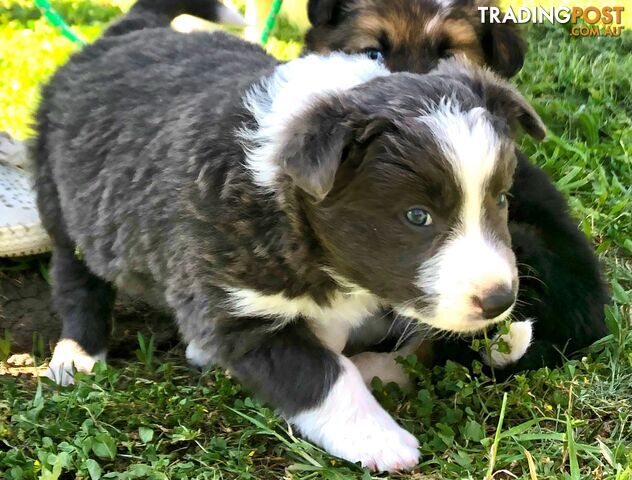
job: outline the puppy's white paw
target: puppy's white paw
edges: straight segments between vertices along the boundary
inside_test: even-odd
[[[533,326],[531,320],[514,322],[509,325],[509,333],[495,336],[493,342],[489,356],[486,351],[483,355],[483,359],[485,363],[494,367],[502,368],[510,364],[517,362],[527,351],[532,341],[533,331]],[[510,347],[510,352],[506,353],[499,351],[498,340],[502,340]]]
[[[342,369],[341,374],[327,396],[319,407],[301,413],[290,419],[303,435],[326,449],[329,453],[353,462],[360,462],[364,466],[373,470],[390,472],[410,470],[417,464],[419,459],[418,442],[415,437],[399,426],[378,403],[368,390],[358,370],[348,358],[340,357]]]
[[[344,433],[340,431],[336,432],[337,438],[324,447],[335,455],[353,462],[360,462],[362,466],[374,471],[382,471],[393,472],[410,470],[416,466],[419,460],[418,442],[415,437],[401,427],[385,412],[378,406],[380,413],[375,409],[370,409],[359,415],[352,424],[347,424],[348,431]]]
[[[407,355],[403,352],[395,351],[397,352],[387,352],[383,353],[373,352],[364,352],[353,356],[351,359],[360,372],[365,384],[370,385],[373,378],[378,377],[384,384],[392,382],[396,383],[401,389],[405,390],[410,389],[412,385],[409,377],[402,366],[396,360],[396,358]]]
[[[186,349],[185,355],[188,363],[192,366],[200,368],[206,367],[212,363],[214,358],[213,353],[199,347],[196,341],[191,341],[188,345]]]
[[[54,380],[58,384],[64,386],[74,384],[74,375],[75,371],[90,373],[97,361],[105,361],[106,356],[105,352],[95,355],[89,355],[76,341],[69,339],[63,339],[57,343],[54,351],[53,356],[46,371],[42,375]]]

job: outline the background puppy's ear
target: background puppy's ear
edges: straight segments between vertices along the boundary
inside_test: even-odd
[[[526,44],[521,35],[518,26],[514,22],[502,23],[490,23],[488,12],[486,20],[482,25],[481,45],[484,53],[486,64],[499,74],[507,78],[511,77],[517,73],[523,66],[526,52]],[[483,2],[475,1],[474,6],[475,10],[480,6],[488,6],[490,2]],[[480,22],[480,14],[476,10],[477,17]],[[499,17],[502,18],[502,12]]]
[[[522,95],[514,88],[508,84],[493,78],[486,87],[486,106],[489,111],[496,115],[506,119],[512,129],[516,129],[519,124],[529,135],[538,140],[542,140],[546,134],[546,127],[538,114]]]
[[[313,26],[317,26],[329,24],[335,24],[340,13],[342,5],[346,0],[308,0],[308,18]]]

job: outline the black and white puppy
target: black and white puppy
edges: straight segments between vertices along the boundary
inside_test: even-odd
[[[417,440],[395,423],[370,394],[355,363],[341,354],[350,330],[358,328],[382,308],[391,308],[436,328],[453,332],[476,331],[511,315],[519,282],[507,224],[507,198],[516,162],[510,130],[519,125],[538,139],[545,134],[540,118],[517,92],[492,74],[455,61],[446,61],[428,76],[391,72],[363,55],[307,56],[282,65],[257,47],[221,33],[183,35],[164,28],[166,17],[145,15],[145,10],[156,11],[156,2],[141,1],[107,35],[72,57],[45,86],[37,118],[38,135],[34,149],[38,202],[44,224],[54,241],[52,274],[55,306],[63,322],[62,337],[55,350],[49,372],[60,384],[72,383],[73,367],[86,371],[106,354],[109,319],[115,288],[133,293],[174,314],[192,361],[219,363],[280,412],[307,437],[331,453],[374,469],[391,471],[411,468],[418,462]],[[134,17],[159,19],[155,27]]]
[[[589,345],[607,334],[604,307],[609,301],[598,260],[588,240],[577,226],[577,221],[569,214],[567,202],[544,171],[533,165],[523,153],[517,151],[517,168],[509,208],[509,228],[521,278],[518,304],[513,313],[514,323],[505,339],[511,346],[511,352],[502,352],[496,347],[485,361],[497,367],[496,376],[503,377],[517,371],[561,364],[563,353],[570,354]],[[526,46],[515,23],[482,23],[478,7],[494,5],[491,0],[308,0],[308,11],[312,27],[306,35],[306,49],[322,53],[336,51],[363,53],[384,63],[389,70],[423,73],[434,68],[443,57],[463,56],[504,76],[514,75],[523,65]],[[402,337],[409,337],[415,328],[402,319],[393,327],[393,318],[381,313],[382,328],[374,328],[372,332],[358,332],[348,346],[348,352],[370,351],[383,352],[385,357],[368,353],[363,355],[363,363],[373,362],[375,366],[370,371],[386,380],[396,380],[403,377],[393,358],[411,351],[412,344],[401,352],[391,352]],[[416,352],[425,357],[429,363],[456,360],[468,365],[479,356],[468,348],[469,340],[452,339],[435,344],[431,353],[427,342]]]

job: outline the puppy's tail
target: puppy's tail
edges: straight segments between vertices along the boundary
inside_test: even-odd
[[[209,21],[221,23],[241,25],[245,24],[243,17],[236,11],[224,5],[217,0],[137,0],[128,12],[119,20],[113,24],[105,31],[104,36],[113,36],[122,35],[133,31],[151,28],[168,27],[174,18],[182,14],[189,14]]]

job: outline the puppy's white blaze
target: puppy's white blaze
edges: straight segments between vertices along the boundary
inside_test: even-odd
[[[419,456],[417,440],[409,433],[400,427],[378,403],[367,388],[358,370],[349,359],[340,356],[339,360],[342,368],[340,375],[321,404],[317,407],[294,416],[289,419],[305,437],[321,446],[329,452],[352,462],[361,462],[363,466],[380,471],[394,471],[411,469],[417,464]]]
[[[423,116],[418,119],[431,130],[442,151],[443,155],[450,163],[457,181],[463,191],[464,199],[461,217],[463,233],[481,230],[481,224],[483,213],[483,203],[486,186],[493,172],[500,153],[501,142],[494,128],[486,117],[486,111],[482,108],[476,108],[463,112],[457,102],[444,99],[435,111],[428,115]]]
[[[445,8],[449,8],[453,6],[454,2],[454,0],[435,0],[435,3],[440,7]]]
[[[428,295],[437,299],[436,309],[432,314],[423,316],[416,312],[413,316],[437,328],[458,332],[471,331],[483,328],[490,322],[474,318],[472,298],[498,286],[511,288],[515,274],[515,262],[505,246],[501,245],[483,226],[485,191],[501,151],[501,142],[493,127],[486,118],[484,109],[476,108],[466,112],[461,111],[457,103],[445,99],[435,111],[418,119],[425,125],[430,128],[440,147],[444,156],[450,163],[456,179],[462,190],[463,200],[458,224],[451,237],[435,256],[420,266],[417,281],[419,288]],[[495,320],[508,317],[509,311]]]
[[[509,325],[509,332],[500,336],[496,335],[493,340],[494,344],[492,345],[490,355],[483,353],[483,359],[486,364],[496,367],[501,368],[518,361],[527,351],[532,341],[533,333],[533,326],[531,321],[521,321],[519,322],[514,322]],[[499,352],[498,341],[500,339],[507,343],[510,349],[509,353]]]
[[[385,67],[363,55],[349,55],[341,53],[333,53],[328,55],[309,55],[278,66],[270,77],[250,89],[245,98],[245,104],[256,120],[257,127],[249,130],[245,129],[239,132],[246,154],[246,163],[258,185],[268,188],[272,188],[281,167],[274,160],[279,147],[279,138],[284,138],[283,133],[295,117],[305,111],[316,101],[326,95],[350,89],[374,78],[391,74]]]
[[[106,352],[102,352],[96,355],[89,355],[76,341],[69,339],[62,339],[57,344],[54,350],[53,356],[46,371],[42,375],[53,380],[60,385],[64,386],[74,384],[74,372],[77,371],[89,374],[97,361],[105,361],[106,357]]]
[[[444,1],[437,1],[438,4],[445,9],[440,11],[431,18],[426,24],[424,28],[426,34],[432,34],[435,29],[441,26],[446,16],[451,12],[447,9],[452,5],[448,5],[452,2],[449,0]],[[447,5],[443,5],[444,2]]]
[[[339,353],[344,348],[349,332],[353,328],[359,326],[368,317],[377,311],[380,306],[379,298],[369,292],[358,288],[351,292],[336,292],[328,306],[322,306],[318,304],[309,296],[303,296],[290,299],[281,293],[272,295],[266,295],[251,289],[224,288],[228,294],[228,306],[232,315],[243,316],[251,316],[274,317],[279,319],[278,327],[299,317],[307,318],[314,331],[324,344],[334,351]]]

